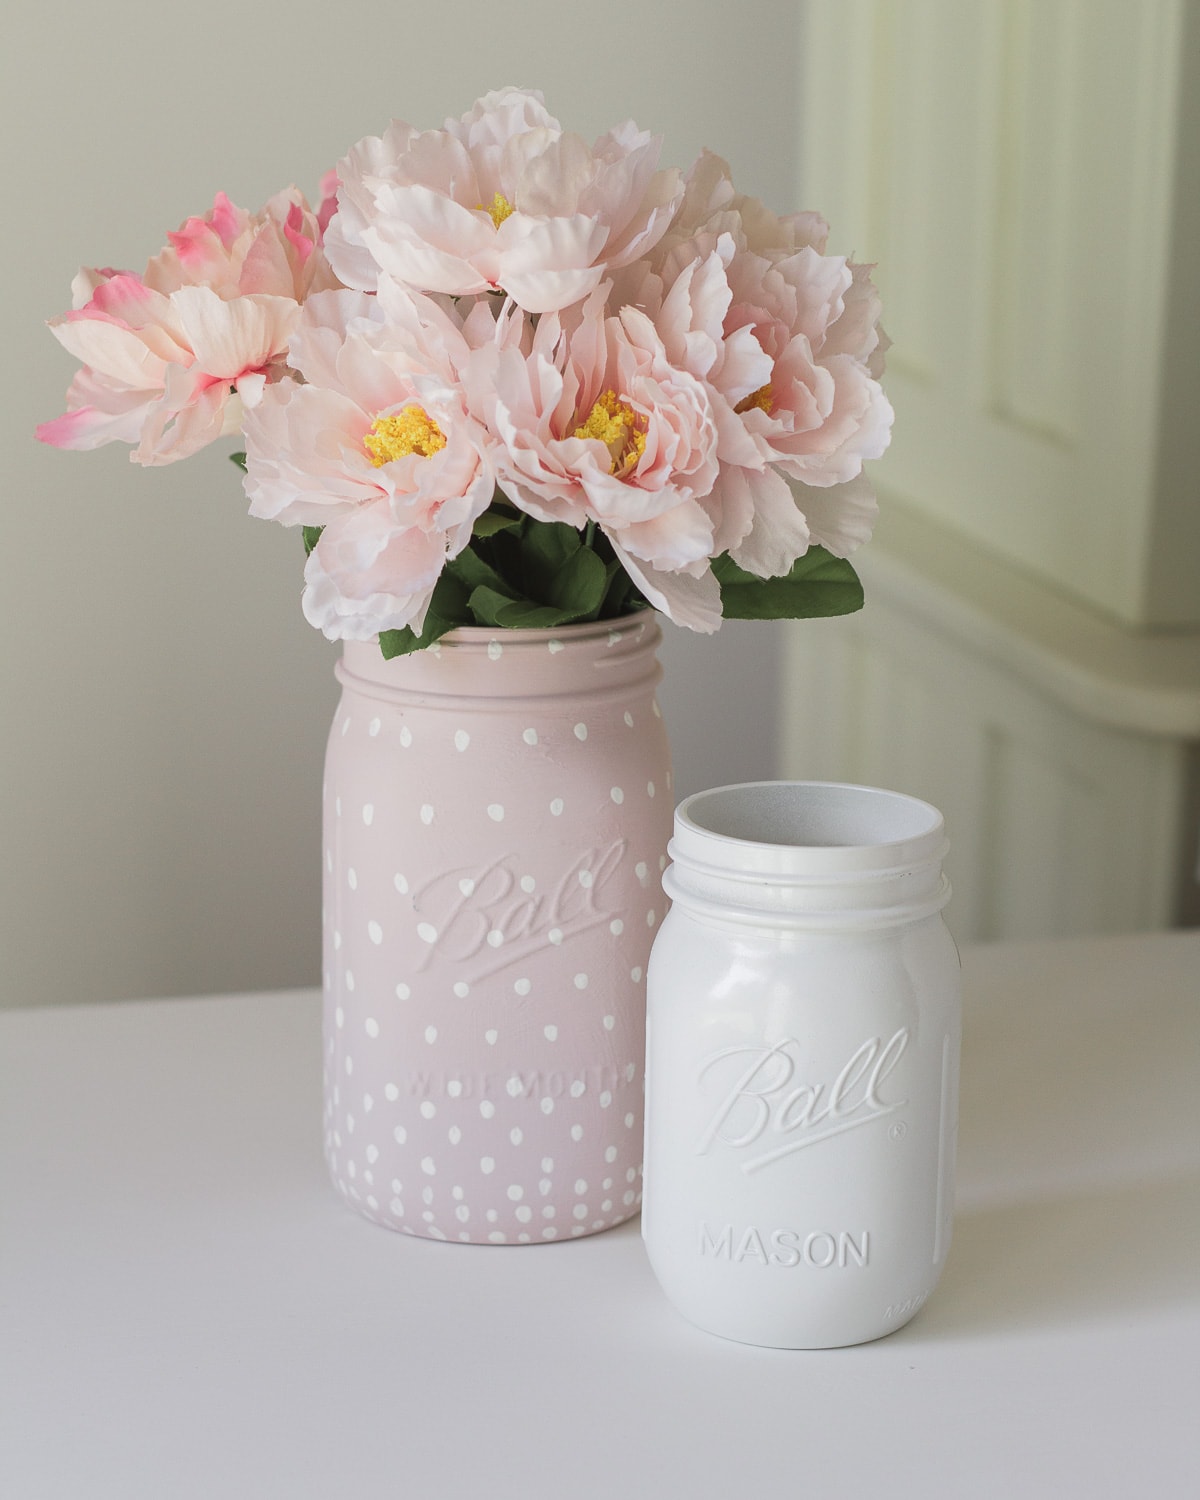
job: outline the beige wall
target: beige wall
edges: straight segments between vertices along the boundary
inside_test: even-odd
[[[204,211],[218,188],[250,208],[292,179],[311,193],[321,173],[360,135],[378,132],[392,115],[431,125],[504,82],[540,86],[563,121],[590,136],[627,115],[666,135],[665,158],[685,165],[705,143],[729,156],[740,184],[786,209],[793,200],[797,6],[754,0],[731,9],[712,0],[611,1],[600,7],[530,0],[505,8],[469,0],[446,6],[215,1],[188,7],[119,0],[90,13],[68,0],[22,5],[5,25],[6,213],[3,584],[4,630],[0,646],[0,1005],[51,1003],[313,983],[318,979],[318,790],[323,740],[333,702],[332,649],[300,618],[300,558],[298,537],[247,518],[235,472],[215,449],[168,469],[141,471],[117,445],[92,454],[57,453],[32,441],[34,424],[58,414],[73,365],[40,325],[67,305],[69,280],[81,262],[139,268],[185,215]],[[772,773],[777,630],[744,624],[714,643],[670,633],[664,700],[675,740],[679,790]]]

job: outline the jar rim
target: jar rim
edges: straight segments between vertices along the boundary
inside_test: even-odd
[[[760,781],[713,788],[690,795],[676,808],[673,856],[684,863],[720,870],[734,877],[804,881],[877,876],[941,862],[946,846],[943,815],[931,804],[906,793],[850,783],[805,781]]]

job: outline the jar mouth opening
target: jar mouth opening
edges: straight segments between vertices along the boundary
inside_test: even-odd
[[[694,794],[681,803],[676,814],[677,826],[735,846],[800,850],[883,850],[928,842],[941,845],[944,818],[932,805],[909,795],[879,788],[841,783],[766,781],[720,787]]]

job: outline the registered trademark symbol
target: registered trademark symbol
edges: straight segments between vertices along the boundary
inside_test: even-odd
[[[907,1125],[902,1121],[898,1121],[891,1125],[888,1133],[890,1138],[894,1140],[900,1140],[906,1133]]]

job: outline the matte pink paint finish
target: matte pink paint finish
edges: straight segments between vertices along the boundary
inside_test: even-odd
[[[424,653],[385,662],[375,642],[347,642],[337,673],[344,687],[328,743],[324,794],[325,1142],[333,1182],[352,1205],[375,1222],[415,1235],[475,1243],[540,1243],[604,1230],[632,1216],[640,1205],[646,962],[666,902],[659,883],[673,816],[669,749],[656,701],[658,626],[649,611],[624,620],[545,631],[457,630]]]

